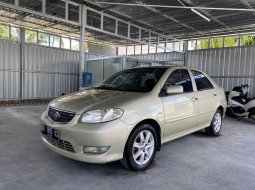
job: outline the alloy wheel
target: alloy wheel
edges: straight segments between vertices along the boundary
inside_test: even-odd
[[[217,134],[220,130],[222,125],[222,121],[221,114],[220,113],[216,113],[214,118],[213,125],[214,130]]]
[[[137,135],[133,144],[133,148],[132,152],[134,160],[138,165],[143,165],[147,163],[151,158],[153,154],[155,146],[154,145],[154,137],[152,133],[148,130],[143,130]]]

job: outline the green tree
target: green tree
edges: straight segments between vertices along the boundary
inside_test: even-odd
[[[25,41],[28,43],[36,43],[37,41],[37,33],[34,31],[29,30],[25,30]]]
[[[197,49],[208,49],[209,47],[209,39],[200,39],[202,40],[197,40]]]
[[[87,54],[89,51],[89,47],[88,42],[85,42],[84,46],[84,50]]]
[[[216,48],[222,48],[223,46],[223,38],[212,38],[210,42],[210,48],[209,45],[209,39],[204,39],[198,40],[198,49]],[[238,45],[238,38],[236,37],[227,37],[225,38],[225,42],[224,46],[227,47],[234,47]]]
[[[245,35],[247,36],[242,36],[241,39],[240,45],[243,46],[248,46],[255,45],[255,36]]]
[[[209,39],[203,39],[202,41],[201,39],[200,46],[201,44],[201,49],[205,49],[209,47]]]
[[[228,47],[233,47],[238,46],[238,37],[225,37],[225,45],[223,46]]]
[[[53,47],[58,47],[59,49],[60,45],[60,37],[58,36],[50,35],[50,46]]]
[[[49,35],[47,34],[42,33],[38,33],[38,44],[40,45],[44,45],[48,46],[49,44]]]
[[[9,26],[4,25],[0,25],[0,39],[9,39]]]
[[[222,48],[223,46],[223,38],[212,38],[210,42],[210,48]]]

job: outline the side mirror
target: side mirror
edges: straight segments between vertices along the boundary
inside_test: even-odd
[[[184,92],[183,87],[184,86],[178,85],[174,86],[169,86],[167,89],[167,93],[168,95],[177,94],[182,94]]]

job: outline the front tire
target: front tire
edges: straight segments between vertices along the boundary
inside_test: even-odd
[[[138,126],[132,133],[129,138],[125,148],[123,159],[121,162],[124,167],[127,168],[131,169],[136,171],[143,170],[150,166],[155,156],[156,152],[156,147],[158,139],[157,140],[157,135],[155,130],[151,125],[147,124],[143,124],[139,126]]]
[[[220,134],[220,133],[222,126],[222,114],[220,110],[217,110],[216,113],[215,113],[211,123],[210,127],[205,128],[205,131],[208,135],[213,136],[219,136]]]

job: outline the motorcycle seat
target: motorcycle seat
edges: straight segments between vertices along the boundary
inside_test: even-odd
[[[233,97],[232,99],[235,101],[240,103],[241,104],[245,104],[245,102],[242,97]]]
[[[246,104],[251,101],[254,100],[255,100],[255,98],[250,98],[246,100],[245,103]]]

